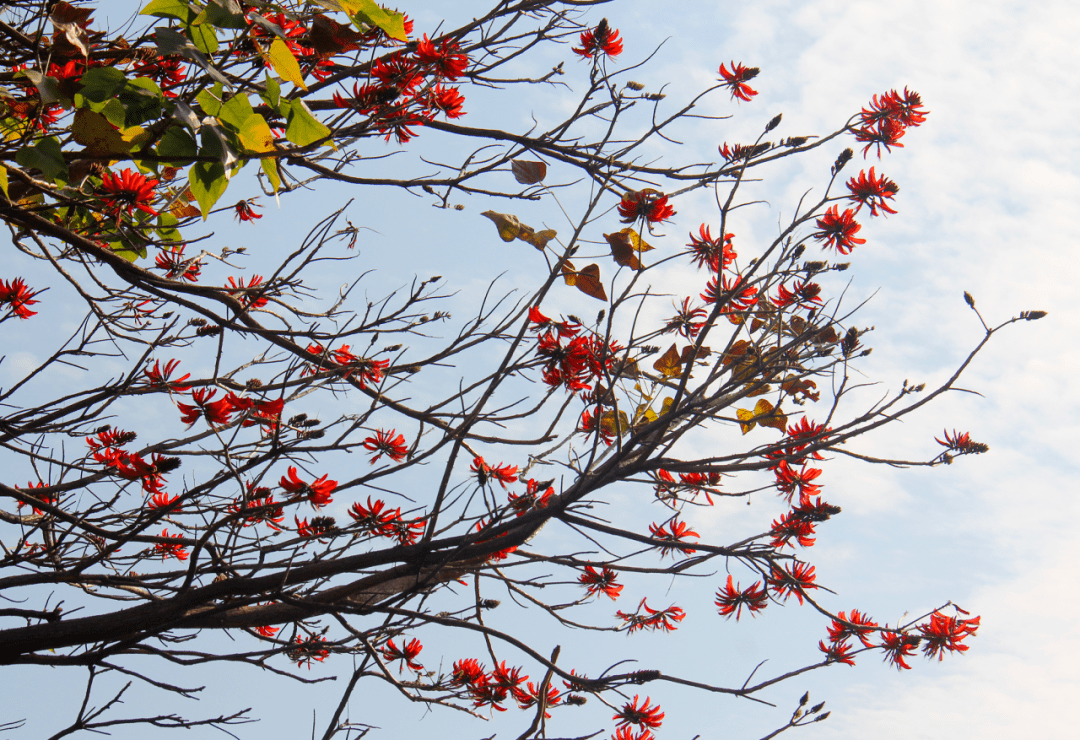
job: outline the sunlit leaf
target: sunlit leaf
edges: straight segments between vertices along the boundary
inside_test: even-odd
[[[607,295],[600,278],[600,270],[598,265],[594,263],[587,266],[579,271],[575,270],[571,262],[565,261],[562,270],[564,281],[568,284],[576,287],[585,294],[602,301],[607,301]]]
[[[768,393],[772,390],[772,386],[768,384],[765,384],[750,391],[746,393],[747,397],[754,397],[764,395]]]
[[[636,252],[631,245],[625,230],[623,231],[604,235],[610,246],[614,260],[619,265],[635,271],[640,271],[641,264]]]
[[[123,154],[130,151],[130,144],[126,142],[120,131],[101,114],[85,108],[79,108],[75,113],[71,128],[72,136],[75,142],[84,146],[88,154],[99,156],[114,154]]]
[[[396,11],[387,11],[372,0],[339,0],[340,4],[354,20],[380,29],[393,39],[404,42],[408,40],[404,24],[404,14]]]
[[[7,168],[0,164],[0,187],[5,197],[9,197]]]
[[[787,426],[787,417],[778,407],[774,407],[768,399],[760,399],[756,404],[754,410],[737,409],[736,414],[740,422],[741,431],[744,435],[754,428],[756,424],[777,429],[784,432]]]
[[[308,146],[327,139],[330,135],[330,130],[321,122],[316,119],[303,101],[298,99],[290,102],[286,128],[286,138],[298,146]]]
[[[630,429],[629,419],[625,411],[619,410],[617,416],[614,411],[608,411],[601,415],[599,425],[603,434],[609,436],[621,436]]]
[[[665,377],[671,378],[680,376],[682,372],[682,364],[680,354],[673,343],[669,349],[659,358],[653,363],[653,367]]]
[[[695,350],[694,345],[688,345],[681,351],[681,363],[687,364],[693,361],[708,358],[711,354],[711,349],[705,345]]]
[[[532,185],[540,182],[545,178],[547,170],[547,166],[544,162],[536,161],[532,161],[516,160],[511,163],[511,168],[516,180],[520,183],[526,185]]]
[[[228,180],[224,166],[221,162],[198,162],[191,167],[189,174],[190,190],[200,207],[203,220],[206,220],[213,206],[225,191],[228,185]]]
[[[201,216],[201,210],[193,205],[194,198],[189,187],[185,189],[172,205],[169,210],[170,213],[179,219],[193,218]]]
[[[175,18],[186,24],[192,20],[194,20],[195,12],[189,3],[179,0],[152,0],[138,13],[141,15],[147,15],[161,17],[168,17]]]
[[[549,229],[537,233],[533,228],[520,222],[516,216],[509,214],[503,214],[492,211],[488,211],[481,214],[491,220],[497,227],[500,236],[506,243],[519,239],[532,245],[539,250],[544,250],[548,242],[556,236],[557,232]]]
[[[638,406],[638,407],[635,413],[634,422],[634,427],[640,427],[657,420],[659,418],[657,413],[650,408],[649,404],[645,403]]]
[[[241,143],[246,151],[260,153],[266,153],[275,151],[273,134],[265,119],[260,114],[252,114],[239,129],[238,134]]]
[[[306,91],[307,87],[303,80],[303,76],[299,64],[290,49],[281,39],[275,38],[271,44],[267,56],[274,70],[285,80]]]

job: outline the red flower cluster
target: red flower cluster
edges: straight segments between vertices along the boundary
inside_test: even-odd
[[[202,266],[200,258],[185,259],[183,255],[185,244],[162,249],[155,258],[155,266],[165,271],[165,278],[185,280],[194,283],[198,282]]]
[[[534,479],[529,479],[526,483],[526,493],[519,495],[509,492],[508,497],[509,504],[515,512],[515,516],[520,516],[531,510],[544,508],[548,506],[554,494],[553,489],[549,484],[542,493],[540,490],[541,484]]]
[[[876,153],[880,159],[882,145],[889,152],[893,146],[904,147],[899,141],[908,127],[917,127],[924,122],[929,112],[925,109],[918,93],[905,88],[903,95],[892,89],[880,96],[875,95],[868,106],[861,111],[860,116],[861,127],[851,129],[859,142],[865,142],[864,157],[866,157],[871,147],[876,147]]]
[[[367,358],[359,357],[350,352],[350,345],[345,345],[335,350],[326,350],[320,343],[311,343],[307,349],[309,353],[321,355],[327,360],[342,368],[341,376],[345,379],[349,379],[355,372],[361,390],[366,389],[366,383],[376,385],[382,382],[385,371],[389,366],[389,360],[375,360]],[[327,368],[320,366],[320,368],[310,367],[304,372],[314,373]]]
[[[373,500],[369,496],[365,506],[358,502],[353,504],[349,511],[349,515],[364,529],[375,534],[392,539],[396,539],[401,545],[410,545],[415,543],[424,532],[424,520],[418,519],[407,521],[403,518],[400,508],[389,509],[383,500]]]
[[[578,582],[585,587],[589,596],[597,596],[602,593],[613,600],[617,599],[624,586],[616,583],[617,573],[604,566],[599,573],[591,566],[586,566],[583,573],[578,577]]]
[[[612,719],[618,721],[616,726],[625,727],[631,724],[654,729],[660,727],[666,714],[661,711],[659,705],[651,706],[651,699],[647,696],[644,703],[639,705],[639,696],[636,694],[632,702],[627,702]]]
[[[538,339],[537,354],[546,359],[542,375],[543,382],[552,387],[564,386],[567,390],[574,392],[591,390],[593,381],[603,378],[606,369],[610,367],[619,348],[616,344],[607,345],[594,336],[573,336],[568,343],[563,344],[564,333],[550,330],[540,335]]]
[[[195,405],[177,403],[177,407],[182,413],[181,421],[190,427],[201,417],[205,418],[208,424],[228,424],[233,410],[228,397],[222,398],[216,401],[210,401],[216,394],[216,390],[205,388],[197,388],[191,393]]]
[[[904,632],[883,632],[882,637],[882,647],[885,653],[885,660],[892,663],[898,670],[911,669],[910,665],[906,662],[906,658],[914,656],[920,641],[920,637]]]
[[[737,622],[741,616],[741,610],[743,606],[747,607],[753,617],[757,612],[767,607],[768,603],[768,596],[760,581],[756,582],[746,589],[742,590],[733,581],[733,577],[729,575],[725,586],[717,592],[715,602],[720,615],[728,619],[734,614]]]
[[[699,229],[698,235],[690,234],[691,242],[687,245],[696,265],[700,268],[707,266],[713,272],[718,272],[729,267],[737,257],[737,253],[733,249],[732,241],[734,234],[728,233],[723,235],[722,239],[712,237],[710,228],[706,225],[702,224]]]
[[[663,469],[659,469],[656,474],[657,482],[654,489],[658,498],[678,497],[682,494],[687,493],[691,495],[684,500],[693,500],[698,493],[703,493],[710,506],[714,504],[711,494],[719,494],[720,474],[715,472],[703,473],[694,472],[690,473],[679,473],[680,483],[676,483],[671,473]]]
[[[783,495],[790,505],[797,492],[800,500],[810,496],[820,495],[821,485],[812,483],[823,473],[821,469],[804,466],[797,470],[786,461],[782,459],[773,469],[776,479],[777,490]]]
[[[976,616],[972,619],[962,619],[955,617],[947,617],[936,610],[931,616],[929,624],[917,626],[924,640],[922,648],[927,658],[938,657],[939,661],[943,659],[945,652],[966,652],[970,646],[962,644],[963,640],[976,633],[980,625],[981,617]]]
[[[31,493],[27,492],[30,496],[40,502],[50,505],[55,505],[59,502],[57,496],[53,495],[44,494],[40,492]],[[44,482],[40,481],[38,483],[28,482],[27,487],[32,491],[36,489],[40,489],[45,487]],[[35,515],[42,515],[44,512],[35,506],[31,506]],[[17,506],[20,510],[25,505],[22,501],[18,501]]]
[[[697,551],[685,545],[675,544],[683,542],[685,538],[691,537],[697,539],[700,535],[688,527],[690,526],[676,517],[662,525],[650,524],[650,536],[654,539],[674,543],[669,546],[658,546],[662,557],[677,552],[687,556]]]
[[[160,215],[149,204],[156,198],[155,188],[160,182],[155,179],[147,179],[144,175],[130,169],[125,169],[118,174],[108,170],[102,177],[100,197],[108,212],[119,220],[121,213],[129,215],[136,209],[153,216]]]
[[[747,311],[757,303],[758,289],[751,285],[744,285],[742,275],[735,275],[732,279],[725,275],[718,276],[714,275],[707,285],[705,292],[701,294],[701,298],[708,304],[721,303],[723,307],[720,312],[726,313]]]
[[[758,93],[746,83],[760,73],[760,69],[756,67],[747,68],[741,63],[736,63],[732,61],[732,71],[727,70],[726,65],[722,64],[719,69],[722,85],[731,88],[732,100],[737,99],[748,102]]]
[[[275,531],[281,531],[279,525],[284,519],[283,507],[276,502],[269,488],[261,486],[256,486],[253,482],[248,482],[246,495],[238,499],[230,508],[231,512],[245,514],[241,521],[244,527],[252,526],[260,523],[264,523]]]
[[[164,475],[180,466],[180,459],[154,453],[149,463],[140,455],[128,452],[121,447],[137,438],[135,433],[118,430],[107,429],[97,433],[96,437],[87,437],[86,440],[92,451],[91,455],[94,460],[113,470],[117,476],[130,480],[140,480],[144,492],[152,497],[156,497],[163,493]]]
[[[502,703],[512,696],[521,706],[529,706],[536,703],[535,689],[532,694],[521,688],[521,684],[527,681],[528,675],[522,675],[519,667],[509,668],[502,661],[489,675],[476,659],[465,659],[454,662],[451,682],[453,686],[466,689],[473,701],[475,707],[489,706],[497,711],[507,711]],[[549,693],[548,704],[557,703],[557,699],[553,702]]]
[[[636,631],[645,629],[669,632],[678,629],[674,622],[681,622],[686,613],[680,608],[674,605],[663,610],[657,610],[649,608],[644,597],[640,603],[638,609],[633,613],[617,612],[616,616],[624,621],[628,634],[632,634]]]
[[[820,297],[821,287],[815,283],[808,283],[804,281],[795,281],[790,289],[783,283],[778,288],[778,295],[770,301],[778,308],[787,308],[792,306],[796,308],[813,309],[817,305],[821,305],[822,301]]]
[[[237,202],[235,206],[235,217],[240,222],[247,222],[256,220],[262,218],[262,214],[258,214],[254,209],[257,207],[262,208],[255,203],[253,198]]]
[[[371,464],[375,464],[381,456],[385,454],[395,462],[401,462],[408,453],[408,447],[403,435],[396,433],[396,429],[386,430],[378,429],[374,437],[367,437],[362,444],[368,450],[376,453],[370,460]]]
[[[34,291],[28,287],[22,278],[15,278],[14,280],[6,281],[0,280],[0,304],[8,304],[11,314],[21,319],[27,319],[37,314],[28,307],[40,303],[33,298],[41,291]]]
[[[666,221],[677,213],[669,203],[666,196],[653,189],[645,189],[640,191],[631,190],[624,194],[617,209],[623,223],[631,224],[641,219],[651,224]]]
[[[337,481],[327,479],[327,474],[308,484],[299,479],[296,466],[289,466],[287,476],[282,476],[279,483],[283,489],[292,494],[302,494],[306,495],[313,507],[317,509],[332,502],[331,494],[337,488]]]
[[[960,454],[980,454],[988,451],[988,445],[972,440],[968,432],[959,433],[954,429],[951,436],[947,430],[943,432],[944,440],[935,437],[935,441],[944,446],[950,451]]]
[[[584,58],[615,57],[622,53],[623,49],[622,41],[619,36],[619,31],[610,28],[606,19],[602,19],[600,23],[593,29],[583,32],[580,37],[581,48],[571,48],[574,53]]]
[[[403,642],[399,649],[391,637],[381,649],[383,658],[388,662],[400,661],[399,672],[403,671],[406,666],[411,670],[417,672],[423,670],[423,665],[414,660],[423,648],[419,640],[414,638],[407,643]]]
[[[677,332],[685,338],[693,340],[704,326],[706,318],[708,314],[706,310],[701,308],[690,308],[690,296],[683,299],[681,307],[676,315],[668,320],[664,328],[664,332]]]
[[[538,332],[550,327],[556,330],[560,338],[575,337],[581,329],[581,323],[573,319],[560,322],[556,322],[550,319],[541,312],[538,306],[528,308],[528,320],[532,325],[531,329]]]
[[[487,464],[482,456],[476,456],[470,468],[472,472],[476,473],[479,486],[486,486],[489,481],[493,479],[499,482],[505,490],[507,483],[515,483],[518,479],[517,474],[518,470],[518,466],[505,465],[491,466]]]
[[[188,560],[188,554],[185,548],[180,543],[170,542],[158,543],[154,545],[153,554],[161,556],[162,560],[173,558],[183,561]],[[182,535],[169,535],[167,529],[162,532],[161,537],[171,539],[182,539]]]
[[[813,233],[812,237],[823,242],[822,248],[833,248],[841,254],[845,255],[850,253],[856,246],[864,244],[867,240],[855,236],[861,229],[861,225],[854,220],[855,211],[847,209],[840,215],[838,206],[834,205],[828,209],[822,217],[816,220],[817,232]]]
[[[794,563],[781,569],[774,565],[770,576],[767,581],[769,587],[773,592],[774,596],[783,598],[786,603],[789,596],[795,595],[801,606],[803,602],[803,595],[806,590],[818,588],[814,566],[800,561],[794,561]]]
[[[424,35],[411,56],[404,51],[375,61],[369,71],[369,83],[354,83],[351,98],[335,93],[334,102],[340,108],[351,108],[369,117],[372,126],[385,136],[387,142],[393,135],[399,143],[406,143],[417,134],[410,127],[423,125],[440,114],[450,118],[457,118],[465,114],[463,107],[464,99],[458,88],[445,86],[442,81],[453,81],[465,74],[469,59],[454,39],[445,38],[437,42]]]
[[[884,213],[894,214],[898,212],[887,204],[885,200],[892,200],[899,190],[898,185],[884,176],[878,177],[875,173],[875,168],[871,167],[869,174],[862,170],[857,177],[853,177],[848,181],[847,186],[851,194],[847,197],[852,201],[859,204],[855,210],[856,214],[864,205],[869,207],[872,216],[877,216],[879,207]]]
[[[312,636],[305,638],[297,635],[293,646],[288,649],[287,656],[300,667],[306,665],[310,671],[312,660],[322,662],[329,655],[329,651],[325,646],[325,640],[318,636]]]
[[[263,278],[259,275],[253,275],[246,287],[243,277],[236,281],[233,276],[228,277],[228,282],[232,289],[225,291],[231,296],[239,301],[245,309],[256,308],[261,308],[268,304],[269,300],[264,294],[259,294],[252,292],[254,288],[262,284]]]

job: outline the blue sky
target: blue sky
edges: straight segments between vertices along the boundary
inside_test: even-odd
[[[714,83],[718,64],[733,60],[760,67],[755,101],[739,105],[717,95],[709,112],[735,117],[683,129],[687,159],[715,159],[715,145],[754,136],[771,116],[784,112],[781,135],[821,134],[833,131],[877,93],[906,86],[920,92],[932,115],[877,166],[900,184],[896,215],[866,224],[867,244],[854,252],[846,301],[868,300],[858,324],[874,326],[874,353],[860,369],[879,384],[865,398],[898,388],[903,381],[941,383],[981,337],[981,326],[961,297],[968,290],[991,325],[1030,309],[1048,310],[1048,318],[1007,328],[976,360],[961,385],[982,395],[956,393],[857,447],[859,452],[926,458],[936,453],[933,437],[955,427],[990,445],[991,453],[932,470],[899,470],[837,459],[825,466],[826,498],[844,509],[808,554],[822,581],[840,594],[823,602],[832,609],[862,608],[883,623],[918,616],[951,599],[983,619],[969,652],[898,675],[872,655],[801,678],[764,695],[778,710],[668,687],[652,691],[669,715],[658,737],[759,737],[781,723],[804,689],[834,710],[829,720],[801,733],[807,738],[1067,737],[1075,731],[1064,709],[1080,689],[1080,592],[1073,568],[1080,554],[1074,531],[1080,508],[1076,493],[1077,405],[1073,370],[1077,365],[1076,251],[1078,146],[1080,9],[1070,2],[811,2],[618,2],[591,11],[594,22],[604,15],[625,39],[624,66],[664,46],[635,78],[679,101]],[[359,198],[349,218],[374,230],[360,244],[365,265],[379,265],[386,280],[371,291],[405,284],[417,264],[470,290],[507,269],[509,285],[528,285],[513,272],[532,257],[499,242],[480,212],[491,206],[472,198],[463,212],[439,212],[416,200],[405,227],[399,217],[409,198],[370,201],[364,192],[342,188],[282,201],[281,212],[265,197],[267,217],[253,229],[214,225],[223,238],[270,252],[304,229],[313,208]],[[816,659],[815,641],[825,636],[825,620],[794,606],[735,624],[709,614],[718,576],[656,596],[680,603],[691,613],[677,633],[600,643],[536,630],[542,645],[559,641],[584,664],[627,653],[667,672],[738,684],[761,658],[776,673]],[[338,684],[301,689],[272,678],[229,670],[205,675],[243,687],[218,698],[261,701],[262,725],[240,730],[241,737],[290,738],[310,726],[310,704],[324,717]],[[755,191],[766,201],[730,228],[748,252],[775,233],[777,223],[807,188],[820,187],[834,151],[779,167]],[[391,696],[375,688],[356,697],[354,716],[406,737],[439,734],[462,739],[522,731],[521,714],[490,726],[408,706],[380,712]],[[752,526],[763,500],[696,513],[693,526],[706,537]],[[446,12],[448,28],[483,11],[480,3],[402,5],[417,22],[417,32],[431,31]],[[521,102],[496,118],[525,128],[531,115],[542,118],[572,98],[510,91]],[[712,217],[705,198],[686,198],[667,234],[670,247]],[[590,708],[587,721],[557,714],[551,732],[569,736],[609,727],[603,712]],[[559,226],[555,205],[529,203],[527,223]],[[567,59],[566,84],[580,88],[586,73],[565,47],[549,56]],[[470,107],[465,123],[484,126],[491,118],[481,107]],[[52,680],[46,671],[28,670],[39,687]],[[600,622],[613,607],[605,602],[589,613]],[[504,605],[505,620],[527,618]],[[396,260],[397,248],[409,248],[410,260]],[[257,194],[238,183],[236,197]],[[13,372],[12,352],[0,373]]]

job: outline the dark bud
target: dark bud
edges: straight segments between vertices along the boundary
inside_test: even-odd
[[[496,608],[500,605],[500,601],[496,599],[485,599],[480,604],[481,608],[490,610]]]
[[[570,695],[565,698],[565,704],[573,706],[581,706],[587,703],[587,697],[579,695]]]
[[[94,434],[102,434],[109,431],[112,425],[106,424],[94,430]]]
[[[601,324],[604,320],[606,316],[606,309],[601,309],[597,315],[596,323]]]
[[[570,314],[572,315],[566,315],[569,320],[574,322],[578,324],[583,324],[582,320],[575,315]]]
[[[807,271],[808,275],[812,275],[823,270],[827,267],[827,263],[823,261],[811,261],[804,264],[804,269]]]
[[[832,168],[832,174],[838,174],[843,168],[853,157],[853,152],[851,148],[847,148],[838,156]]]
[[[805,244],[799,244],[794,251],[791,258],[793,261],[799,259],[805,251]]]
[[[782,114],[778,114],[770,120],[766,126],[765,131],[769,132],[776,128],[780,123],[782,118]]]
[[[165,474],[179,468],[181,464],[181,460],[176,457],[166,457],[158,460],[155,466],[159,474]]]
[[[970,307],[975,308],[975,301],[973,297],[969,292],[965,291],[964,294],[964,298],[966,302]]]
[[[808,702],[810,696],[808,690],[801,698],[799,702],[799,706],[801,707],[805,706]],[[817,710],[812,710],[815,711]]]
[[[851,355],[859,346],[859,330],[855,327],[850,327],[844,337],[841,344],[841,349],[844,355],[847,356]]]
[[[307,420],[307,413],[301,413],[291,417],[288,421],[288,425],[298,425]]]
[[[188,323],[189,326],[194,326],[199,327],[206,326],[208,322],[202,318],[191,318]]]
[[[301,432],[298,436],[303,439],[315,439],[322,438],[325,434],[325,430],[315,429],[313,430],[306,430]]]
[[[196,331],[196,335],[201,337],[210,336],[214,336],[220,334],[222,330],[221,326],[214,325],[200,326]]]
[[[610,31],[608,20],[603,17],[594,30],[594,36],[597,40],[606,39]]]
[[[805,145],[808,141],[808,137],[788,137],[786,144],[792,147],[797,147]]]
[[[815,719],[815,722],[825,721],[823,720],[827,719],[831,712],[825,712],[825,713],[819,716]]]
[[[659,101],[665,99],[667,95],[660,93],[649,93],[644,96],[646,100],[655,101]]]
[[[1020,317],[1025,320],[1030,321],[1041,319],[1047,315],[1046,311],[1035,310],[1037,311],[1026,311],[1022,312]]]
[[[656,670],[644,670],[635,672],[633,675],[632,681],[637,684],[642,684],[659,679],[661,675],[660,671]]]
[[[426,281],[428,283],[433,283],[437,282],[442,279],[442,275],[435,275],[437,276],[433,276]]]
[[[318,427],[322,422],[318,419],[308,419],[301,422],[297,425],[305,428]]]
[[[401,93],[400,89],[395,86],[389,86],[389,87],[376,90],[373,94],[373,100],[378,104],[387,104],[392,102],[398,98]]]
[[[625,86],[634,91],[640,91],[644,89],[644,84],[634,81],[628,81]]]
[[[324,516],[320,516],[312,518],[310,525],[311,529],[320,532],[330,532],[336,529],[336,521],[334,517]]]
[[[399,351],[402,347],[401,343],[396,345],[387,346],[384,351],[390,353]]]
[[[261,380],[257,378],[252,378],[245,382],[246,387],[250,390],[257,390],[263,386],[263,384]]]
[[[850,262],[843,263],[838,263],[833,265],[833,269],[837,271],[846,271],[850,266]]]
[[[825,702],[820,702],[822,703],[817,704],[810,709],[810,713],[815,714],[821,711],[821,709],[825,706]]]

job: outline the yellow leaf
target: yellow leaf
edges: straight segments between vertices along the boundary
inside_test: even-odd
[[[117,127],[110,123],[103,115],[85,108],[76,110],[72,124],[72,136],[75,142],[84,146],[88,154],[99,156],[114,154],[125,154],[130,151],[130,147]]]
[[[404,26],[404,14],[393,11],[388,11],[381,7],[372,0],[338,0],[338,3],[344,11],[357,20],[379,28],[385,32],[389,37],[405,43],[408,39]]]
[[[662,401],[662,405],[660,415],[663,415],[668,413],[674,403],[674,397],[667,397]]]
[[[306,91],[307,87],[303,80],[302,72],[296,59],[286,44],[279,38],[275,38],[271,45],[267,56],[275,71],[284,79],[292,83],[296,86]]]
[[[671,378],[680,376],[682,371],[682,366],[680,354],[673,343],[669,349],[658,359],[653,363],[653,367],[665,377]]]
[[[740,421],[740,425],[743,434],[748,433],[756,424],[777,429],[781,431],[786,431],[787,417],[778,407],[774,407],[767,399],[760,399],[755,406],[754,410],[736,409],[736,415]]]
[[[533,228],[520,222],[516,216],[509,214],[503,214],[492,211],[488,211],[481,214],[494,222],[503,241],[510,242],[519,239],[542,251],[546,248],[546,244],[555,237],[557,232],[549,229],[537,233]]]
[[[8,186],[8,181],[7,168],[0,164],[0,190],[1,188],[5,197],[9,197]]]
[[[753,411],[743,409],[737,409],[736,414],[740,422],[740,426],[743,436],[753,429],[756,424]]]

